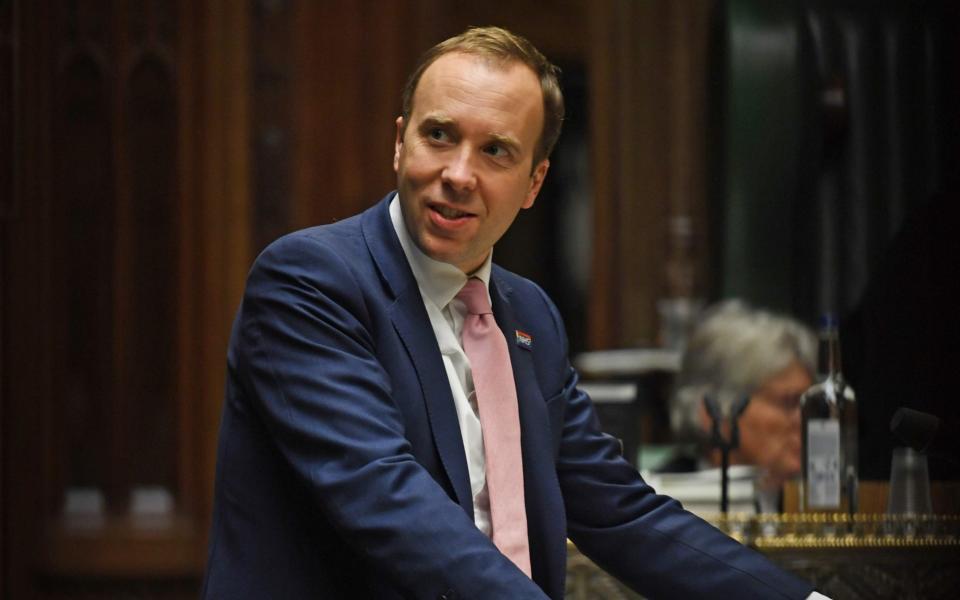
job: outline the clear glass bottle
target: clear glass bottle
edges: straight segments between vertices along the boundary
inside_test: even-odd
[[[806,512],[856,512],[858,504],[858,458],[857,407],[854,391],[842,376],[839,334],[836,317],[827,313],[821,319],[819,335],[818,364],[818,381],[801,396],[802,432],[802,474],[800,486],[800,509]]]

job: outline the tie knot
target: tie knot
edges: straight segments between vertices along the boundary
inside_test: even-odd
[[[481,280],[477,278],[470,278],[457,295],[455,296],[465,304],[469,314],[478,315],[491,314],[492,311],[486,288]]]

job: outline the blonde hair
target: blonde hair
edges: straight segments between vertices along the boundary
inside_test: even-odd
[[[412,113],[414,95],[418,84],[425,70],[442,55],[457,52],[497,61],[502,64],[512,61],[517,61],[529,67],[537,76],[540,82],[543,99],[544,117],[543,128],[533,156],[532,169],[550,155],[560,135],[565,110],[563,97],[558,80],[560,69],[554,65],[525,38],[500,27],[472,27],[460,34],[439,43],[423,54],[407,81],[402,94],[401,111],[405,127]]]

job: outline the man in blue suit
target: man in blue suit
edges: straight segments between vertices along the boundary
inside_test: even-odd
[[[682,509],[676,501],[656,494],[620,456],[616,441],[600,432],[590,399],[577,389],[578,375],[569,363],[563,323],[552,302],[537,285],[491,264],[492,248],[522,209],[532,206],[549,167],[548,155],[559,134],[564,109],[554,67],[527,41],[499,28],[471,29],[429,50],[407,85],[396,137],[397,190],[371,209],[344,221],[287,235],[269,246],[253,265],[229,347],[227,389],[219,445],[214,512],[204,596],[208,598],[563,598],[567,537],[598,564],[648,597],[805,598],[813,589]],[[471,369],[459,340],[466,309],[456,296],[470,276],[487,285],[495,319],[507,341],[518,406],[529,576],[493,544],[483,442]]]

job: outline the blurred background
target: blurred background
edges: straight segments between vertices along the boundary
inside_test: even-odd
[[[685,326],[699,307],[734,296],[814,324],[819,313],[831,309],[841,316],[845,364],[861,403],[861,469],[868,478],[887,478],[890,413],[906,404],[958,422],[956,374],[960,369],[957,177],[960,172],[960,9],[950,1],[782,0],[514,0],[508,1],[376,0],[0,0],[0,565],[0,596],[7,598],[196,598],[204,565],[227,338],[249,265],[262,247],[286,231],[347,217],[375,203],[394,187],[393,144],[401,88],[419,53],[470,25],[498,24],[526,36],[562,68],[569,115],[541,198],[496,248],[496,261],[543,284],[565,315],[573,353],[618,349],[678,351]],[[933,477],[956,478],[954,470],[931,463]]]

